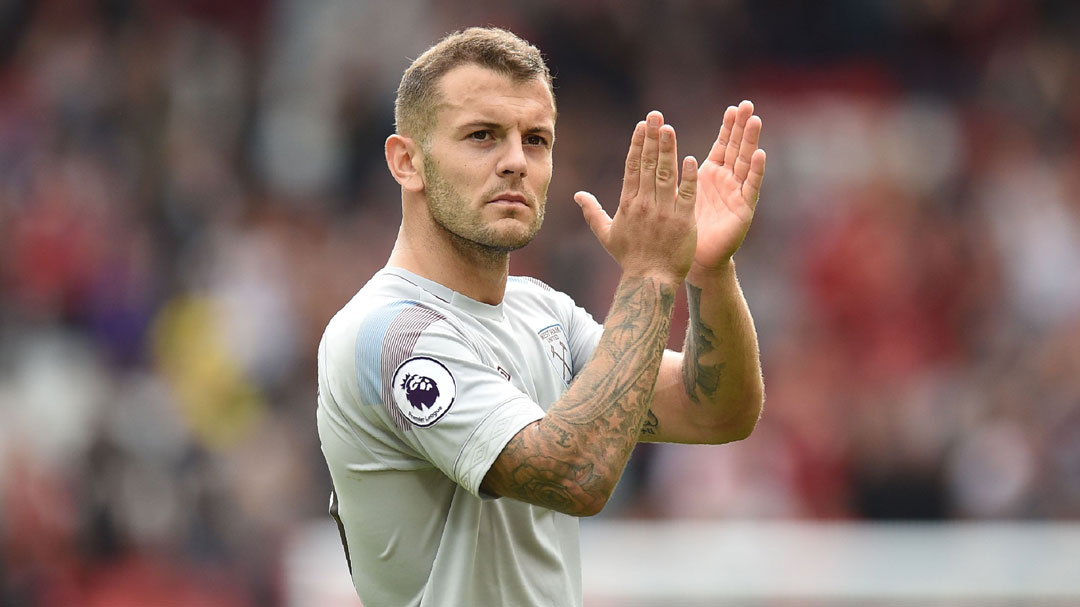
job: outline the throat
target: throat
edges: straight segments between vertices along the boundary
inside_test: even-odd
[[[441,284],[472,299],[491,305],[497,305],[503,301],[509,269],[509,251],[475,242],[438,226],[436,238],[424,238],[422,244],[418,243],[402,231],[391,255],[389,265],[401,267]]]

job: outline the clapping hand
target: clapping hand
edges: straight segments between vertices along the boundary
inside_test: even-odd
[[[760,117],[753,115],[754,105],[745,99],[737,107],[731,106],[725,111],[722,126],[706,160],[699,169],[695,212],[698,235],[694,259],[695,269],[699,271],[714,271],[727,264],[743,241],[751,223],[762,186],[766,161],[766,152],[758,147],[762,123]]]

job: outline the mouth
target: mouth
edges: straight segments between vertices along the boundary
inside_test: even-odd
[[[500,204],[516,205],[529,206],[527,199],[524,195],[516,193],[504,193],[496,196],[487,202],[490,204]]]

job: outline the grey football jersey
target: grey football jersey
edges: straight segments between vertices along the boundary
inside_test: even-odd
[[[319,347],[318,431],[336,493],[334,505],[348,554],[354,586],[365,605],[456,606],[580,605],[582,600],[578,520],[571,516],[507,498],[494,499],[479,492],[482,479],[507,442],[521,429],[544,415],[590,358],[603,328],[566,295],[530,278],[510,277],[502,304],[492,306],[476,301],[400,268],[388,268],[377,273],[329,323]]]

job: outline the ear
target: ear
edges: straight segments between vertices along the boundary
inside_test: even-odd
[[[413,139],[397,134],[393,134],[386,139],[385,146],[385,156],[388,167],[393,177],[406,191],[415,192],[423,191],[425,186],[422,176],[422,158],[419,147]]]

